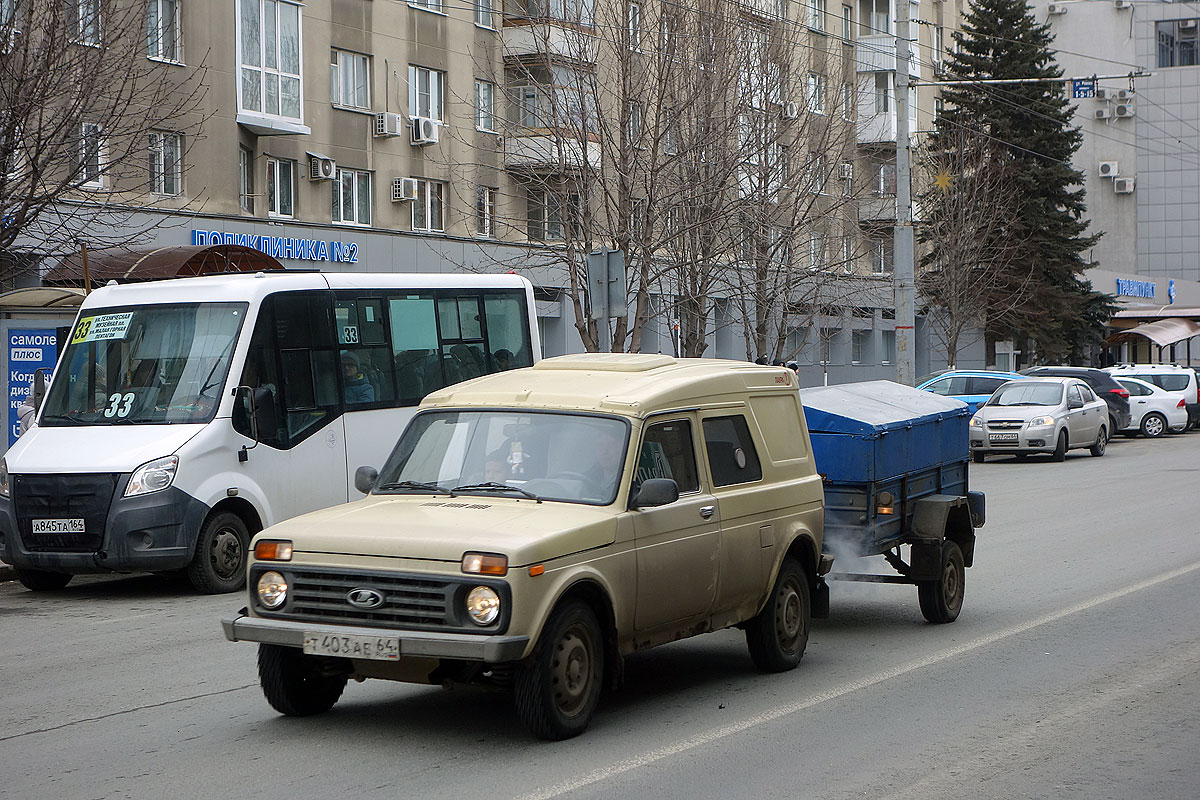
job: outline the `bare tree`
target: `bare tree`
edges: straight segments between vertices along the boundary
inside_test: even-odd
[[[178,4],[172,0],[0,0],[0,280],[9,285],[16,274],[35,267],[37,258],[78,250],[77,236],[98,247],[134,244],[154,223],[134,222],[135,214],[169,193],[185,152],[200,131],[204,68],[179,65]],[[18,251],[33,250],[33,256],[18,255]]]

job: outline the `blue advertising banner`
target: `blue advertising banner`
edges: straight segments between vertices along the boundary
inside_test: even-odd
[[[8,347],[9,388],[8,445],[12,445],[18,437],[18,406],[30,395],[35,370],[40,368],[53,369],[57,359],[57,332],[52,329],[10,329]]]

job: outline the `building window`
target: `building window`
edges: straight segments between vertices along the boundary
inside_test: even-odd
[[[571,194],[563,195],[541,190],[529,190],[527,204],[528,237],[532,241],[563,241],[568,235],[568,223],[577,216],[581,207],[578,196]]]
[[[149,136],[150,146],[150,188],[153,193],[164,195],[179,195],[182,190],[182,135],[174,133],[151,132]]]
[[[74,35],[74,42],[78,44],[97,45],[101,44],[101,0],[70,0],[68,7],[75,18],[72,27]]]
[[[337,179],[332,182],[332,221],[336,223],[367,226],[371,224],[371,176],[369,172],[359,170],[339,169]]]
[[[444,95],[445,73],[441,71],[410,65],[408,69],[409,91],[409,113],[411,117],[424,117],[440,121],[444,120]]]
[[[842,38],[846,41],[850,41],[853,37],[853,14],[852,7],[847,5],[842,5]]]
[[[935,70],[941,68],[943,61],[944,39],[944,28],[941,26],[935,26],[932,32],[932,48],[931,57]]]
[[[147,56],[152,59],[174,62],[181,61],[180,53],[181,39],[179,8],[179,0],[149,0],[147,8]]]
[[[807,88],[807,100],[808,110],[813,113],[822,114],[826,113],[825,97],[826,89],[826,81],[825,76],[815,73],[809,73]]]
[[[815,232],[810,232],[809,243],[809,267],[811,271],[816,271],[824,269],[827,265],[826,258],[826,242],[825,233]]]
[[[855,260],[854,239],[852,236],[842,236],[842,255],[843,271],[847,274],[852,274]]]
[[[1194,18],[1156,22],[1157,56],[1157,67],[1197,66],[1198,62],[1197,57],[1197,44],[1198,20]]]
[[[475,24],[481,27],[492,29],[495,28],[493,0],[476,0],[475,7]]]
[[[239,205],[242,210],[248,213],[254,213],[254,153],[248,148],[240,145],[239,150]]]
[[[824,19],[826,8],[826,4],[825,0],[808,0],[807,7],[807,26],[813,30],[824,31]]]
[[[498,188],[479,186],[476,190],[476,235],[485,238],[495,238],[496,234],[495,225]]]
[[[842,194],[847,197],[852,196],[854,191],[853,172],[853,163],[849,161],[842,161],[839,167],[839,178],[842,184]]]
[[[885,330],[881,332],[882,352],[882,364],[892,364],[895,359],[895,330]]]
[[[627,18],[628,48],[635,51],[640,50],[641,44],[641,5],[638,3],[630,3],[628,7]]]
[[[869,15],[868,34],[888,34],[890,29],[889,0],[868,0],[868,4],[870,8]]]
[[[810,152],[807,164],[807,176],[806,183],[809,192],[815,194],[825,193],[827,174],[825,156],[821,152]]]
[[[238,30],[240,58],[239,73],[240,109],[299,122],[302,118],[301,99],[301,28],[300,5],[282,0],[239,0]]]
[[[442,0],[409,0],[408,6],[438,13],[443,13],[443,5]]]
[[[852,329],[851,354],[851,364],[863,364],[867,359],[867,355],[869,351],[869,341],[870,331],[861,329]]]
[[[942,97],[935,97],[933,103],[933,115],[935,120],[941,116],[944,110],[944,102]]]
[[[294,216],[294,187],[295,161],[285,160],[267,157],[266,161],[267,165],[267,183],[268,211],[271,216],[289,218]]]
[[[369,58],[365,55],[331,48],[330,79],[332,105],[363,109],[370,109],[369,86]]]
[[[896,194],[896,164],[887,162],[878,162],[874,165],[875,169],[873,191],[878,196],[892,196]]]
[[[488,132],[496,132],[496,123],[494,103],[495,95],[495,85],[489,82],[476,80],[475,85],[475,123],[477,130]]]
[[[411,227],[413,231],[428,232],[444,232],[445,228],[444,219],[444,206],[445,184],[440,182],[421,179],[417,179],[417,197],[412,206],[412,222]]]
[[[842,84],[842,118],[846,121],[850,121],[854,120],[855,102],[854,84],[848,82]]]
[[[80,128],[80,132],[76,150],[80,184],[84,186],[98,187],[103,184],[102,130],[100,124],[90,123],[83,123]]]
[[[872,269],[875,274],[885,274],[893,272],[894,247],[892,238],[885,236],[872,240]]]
[[[876,114],[887,113],[890,109],[890,81],[889,74],[885,72],[878,72],[874,74],[874,96],[875,100],[874,107]]]
[[[626,133],[628,144],[636,146],[640,143],[642,132],[642,120],[640,103],[630,103],[628,109],[628,117]]]

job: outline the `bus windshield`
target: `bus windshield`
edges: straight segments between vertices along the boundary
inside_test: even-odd
[[[75,326],[46,399],[39,425],[47,426],[194,423],[206,423],[214,417],[248,303],[181,303],[85,310]]]

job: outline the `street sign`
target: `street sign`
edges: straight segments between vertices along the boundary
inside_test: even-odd
[[[590,303],[590,318],[594,320],[604,320],[627,315],[625,262],[623,252],[618,250],[604,250],[587,254],[587,278]]]
[[[32,389],[34,371],[41,369],[53,370],[57,359],[57,332],[52,328],[48,329],[9,329],[8,365],[9,369],[9,385],[8,446],[12,445],[17,439],[19,405],[29,396]]]
[[[1092,78],[1072,78],[1072,99],[1093,98],[1096,96],[1096,80]]]

